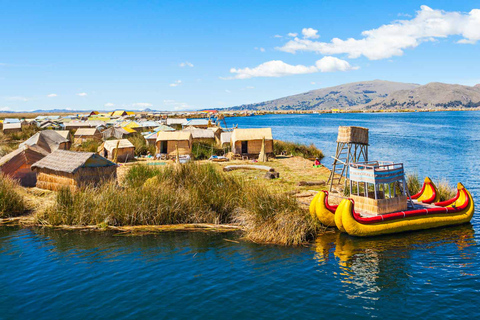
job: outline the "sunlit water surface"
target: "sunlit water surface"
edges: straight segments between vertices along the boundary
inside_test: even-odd
[[[479,317],[480,291],[479,218],[475,215],[472,224],[446,228],[365,239],[354,238],[338,233],[330,233],[320,238],[312,245],[292,248],[244,242],[235,235],[192,233],[171,233],[152,236],[128,237],[97,233],[87,233],[34,229],[0,228],[0,319],[87,319],[114,318],[118,319],[171,318],[287,319],[298,318],[377,318],[402,319],[408,316],[425,319],[464,318],[474,319]],[[407,171],[430,176],[435,180],[446,179],[451,183],[462,181],[477,199],[480,192],[480,112],[450,112],[446,113],[356,114],[262,116],[226,119],[229,125],[237,124],[241,127],[272,127],[275,138],[306,143],[314,143],[326,153],[324,163],[329,165],[334,151],[338,125],[366,126],[370,129],[370,158],[405,162]]]

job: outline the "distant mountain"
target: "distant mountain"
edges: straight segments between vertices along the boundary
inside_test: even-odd
[[[377,98],[383,98],[396,91],[403,90],[410,90],[420,86],[417,84],[394,82],[378,80],[368,81],[352,83],[309,91],[304,93],[264,102],[238,106],[229,108],[231,110],[314,110],[347,109],[356,106],[366,104]]]
[[[472,87],[462,85],[433,82],[408,90],[402,90],[394,92],[386,97],[373,100],[364,107],[368,109],[399,109],[404,108],[413,109],[411,108],[420,109],[424,108],[429,109],[440,109],[460,107],[476,107],[480,106],[480,85],[478,84]]]
[[[228,110],[321,110],[340,109],[347,110],[370,109],[409,109],[436,108],[441,109],[459,107],[473,107],[480,106],[480,84],[473,87],[453,84],[431,83],[425,85],[377,80],[347,84],[315,90],[274,100],[228,108]]]

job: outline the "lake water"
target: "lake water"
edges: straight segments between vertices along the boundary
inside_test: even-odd
[[[477,211],[471,224],[453,227],[365,239],[360,239],[337,233],[328,233],[313,244],[299,247],[285,247],[244,242],[235,234],[171,233],[152,236],[125,237],[93,232],[76,232],[35,229],[0,228],[0,319],[96,319],[105,318],[128,319],[212,319],[216,318],[245,319],[377,318],[400,319],[411,317],[426,319],[474,319],[480,316],[478,305],[480,301],[479,216]],[[443,177],[452,183],[462,181],[478,200],[480,192],[480,112],[433,113],[296,115],[284,116],[260,116],[226,119],[229,125],[235,123],[242,127],[272,127],[275,138],[306,143],[314,143],[326,153],[324,164],[330,165],[334,150],[338,125],[366,126],[370,129],[370,159],[404,161],[407,171],[416,172],[422,177],[428,174],[435,181]]]

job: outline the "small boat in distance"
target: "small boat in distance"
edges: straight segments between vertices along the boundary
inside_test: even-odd
[[[318,218],[321,223],[327,226],[335,226],[341,231],[353,236],[370,236],[454,225],[470,222],[474,212],[474,203],[471,194],[460,182],[457,186],[457,195],[450,200],[439,202],[438,192],[432,181],[427,177],[420,192],[416,195],[410,196],[406,187],[406,182],[402,164],[397,164],[389,162],[366,162],[350,164],[350,198],[342,200],[338,206],[332,206],[328,204],[328,191],[321,191],[315,196],[310,205],[310,213]]]

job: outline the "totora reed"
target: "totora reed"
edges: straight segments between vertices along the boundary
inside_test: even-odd
[[[64,188],[58,192],[55,203],[36,215],[37,221],[53,225],[69,225],[84,226],[91,225],[114,226],[158,225],[197,223],[222,224],[234,224],[243,228],[246,239],[257,242],[274,243],[289,245],[301,244],[314,238],[320,227],[298,203],[296,199],[282,193],[274,193],[258,183],[248,182],[236,176],[224,173],[211,164],[199,164],[191,163],[186,165],[155,168],[137,165],[132,167],[127,173],[122,185],[110,182],[96,188],[89,186],[73,191]]]

